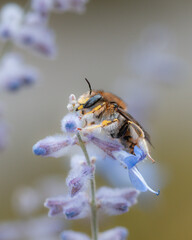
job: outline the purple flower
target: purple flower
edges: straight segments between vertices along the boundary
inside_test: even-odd
[[[36,82],[38,75],[37,70],[33,67],[26,65],[20,55],[12,53],[7,53],[3,58],[1,62],[0,69],[0,85],[2,89],[5,89],[9,91],[15,91],[19,89],[25,85],[30,85]]]
[[[74,112],[76,104],[76,99],[74,95],[71,95],[69,99],[68,109],[72,112],[62,120],[62,130],[65,132],[69,132],[74,134],[75,132],[80,131],[83,142],[88,145],[88,153],[89,151],[89,142],[95,145],[110,157],[118,161],[126,168],[128,168],[130,179],[133,185],[140,191],[146,191],[148,190],[158,195],[160,192],[156,192],[149,187],[142,176],[136,168],[135,166],[141,161],[146,158],[146,156],[152,160],[148,149],[147,144],[144,138],[138,138],[138,146],[135,146],[134,150],[135,154],[131,154],[124,150],[123,145],[118,141],[120,140],[113,139],[106,135],[104,131],[94,129],[89,126],[79,128],[79,126],[84,126],[85,119],[80,117]],[[73,141],[68,140],[65,145],[59,144],[59,147],[57,147],[57,139],[53,136],[50,142],[46,139],[39,141],[34,147],[34,153],[38,155],[58,157],[63,155],[65,153],[62,149],[67,147],[66,146],[78,144],[77,137],[74,136]],[[80,175],[75,172],[76,177],[70,177],[67,183],[70,188],[70,192],[72,196],[83,188],[85,179],[80,172]],[[49,154],[49,148],[54,150],[50,150],[50,154]],[[134,128],[133,131],[133,137],[134,135]],[[67,137],[71,140],[72,138]],[[56,143],[54,146],[54,142]]]
[[[101,187],[97,192],[97,197],[98,205],[102,211],[103,211],[110,215],[118,215],[127,212],[131,206],[137,203],[137,198],[139,194],[139,193],[137,190],[129,188],[118,189],[114,189],[106,187]]]
[[[53,5],[53,1],[55,0],[32,0],[31,2],[31,6],[34,11],[38,12],[43,15],[47,15],[52,9]]]
[[[44,26],[39,25],[39,26],[27,24],[25,24],[19,31],[17,35],[16,43],[20,46],[26,47],[34,52],[43,56],[52,58],[55,57],[56,53],[55,36],[53,32],[51,30]]]
[[[78,232],[67,230],[69,231],[66,231],[62,232],[61,237],[62,240],[90,240],[90,238],[85,234]]]
[[[99,137],[94,136],[94,134],[90,134],[89,136],[88,134],[88,139],[94,144],[101,149],[109,156],[113,158],[114,158],[113,153],[114,151],[118,151],[122,149],[123,149],[123,147],[118,140],[113,139],[113,140],[108,138],[110,137],[102,136],[102,134],[99,135]]]
[[[115,227],[115,228],[104,232],[100,234],[99,235],[99,240],[126,240],[128,235],[128,230],[126,228],[122,227]]]
[[[59,233],[62,231],[65,226],[63,219],[56,218],[54,219],[47,218],[47,216],[40,216],[36,218],[34,218],[30,217],[30,219],[26,219],[22,221],[13,221],[0,223],[0,240],[12,240],[31,239],[35,240],[44,239],[53,239],[57,239]]]
[[[30,12],[28,12],[25,16],[24,21],[24,25],[27,26],[36,27],[34,26],[38,27],[40,26],[42,27],[46,27],[48,22],[48,17],[46,16],[42,16],[40,13],[32,11]]]
[[[75,137],[73,138],[61,135],[56,135],[54,136],[50,136],[37,142],[33,147],[33,151],[35,155],[39,155],[45,157],[53,157],[57,158],[62,156],[66,154],[69,149],[72,145],[76,144],[77,140]]]
[[[68,133],[77,133],[78,129],[82,127],[82,123],[79,118],[75,113],[70,113],[66,115],[65,115],[61,122],[61,128],[63,132]]]
[[[72,168],[69,174],[69,175],[66,180],[67,185],[69,189],[69,194],[70,192],[71,197],[73,197],[78,193],[83,190],[87,187],[87,181],[92,178],[94,170],[94,166],[88,166],[86,162],[81,163],[83,164],[76,164],[76,166]]]
[[[23,14],[23,9],[18,5],[14,3],[8,3],[1,9],[0,16],[0,37],[5,40],[14,38],[20,26],[24,13]]]
[[[66,219],[70,220],[84,218],[88,216],[90,210],[88,198],[86,194],[84,193],[79,193],[79,194],[72,198],[68,196],[63,196],[52,198],[47,199],[45,202],[44,206],[50,209],[48,215],[52,217],[52,216],[61,215],[65,214]]]
[[[61,12],[65,12],[67,11],[79,13],[84,13],[85,9],[86,9],[85,6],[87,4],[88,0],[55,0],[53,1],[54,9],[55,10]]]

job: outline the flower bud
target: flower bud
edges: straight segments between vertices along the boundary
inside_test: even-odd
[[[68,196],[61,196],[53,198],[48,198],[45,202],[44,206],[50,209],[48,215],[51,216],[60,215],[64,214],[66,218],[70,220],[75,219],[83,218],[88,216],[90,209],[87,195],[84,193],[79,193],[78,195],[73,198],[72,198]]]
[[[77,193],[83,190],[84,190],[87,185],[87,181],[92,178],[93,170],[94,172],[94,168],[93,166],[89,166],[85,163],[84,163],[80,165],[76,165],[70,172],[69,175],[66,180],[67,186],[68,186],[71,197],[75,196]]]
[[[72,138],[61,135],[57,135],[53,136],[50,136],[37,142],[33,147],[33,151],[35,155],[39,155],[45,157],[53,157],[57,158],[62,156],[66,154],[68,150],[68,148],[76,143],[75,138]]]
[[[70,113],[65,116],[64,117],[61,122],[61,127],[63,132],[70,133],[75,133],[79,130],[76,130],[82,126],[81,122],[79,118],[76,114],[77,113]]]
[[[99,207],[105,212],[110,215],[118,215],[127,212],[131,206],[137,203],[137,198],[139,193],[137,190],[129,188],[118,189],[114,189],[106,187],[101,187],[97,192],[97,198]]]

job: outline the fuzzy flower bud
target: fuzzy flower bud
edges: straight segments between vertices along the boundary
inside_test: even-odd
[[[139,193],[137,190],[129,188],[119,189],[113,189],[106,187],[101,187],[97,192],[97,198],[99,206],[104,212],[110,215],[118,215],[127,212],[131,206],[137,203],[137,198],[139,194]]]
[[[85,234],[78,232],[67,230],[69,231],[66,231],[62,232],[61,237],[62,240],[90,240],[90,238]]]
[[[128,235],[128,230],[126,228],[122,227],[116,227],[116,228],[106,231],[100,234],[99,235],[99,240],[126,240]]]
[[[72,169],[69,174],[66,180],[67,186],[68,186],[71,197],[73,197],[79,192],[85,189],[87,185],[87,181],[92,178],[92,175],[94,171],[94,166],[88,166],[85,162],[80,165],[78,164],[73,168]]]
[[[75,111],[78,105],[77,102],[76,98],[74,94],[71,94],[69,97],[69,104],[67,106],[68,111],[71,112]]]
[[[50,209],[48,214],[50,217],[64,214],[67,220],[77,219],[84,218],[88,216],[90,210],[89,208],[89,204],[87,195],[84,193],[79,193],[78,195],[73,198],[61,196],[60,197],[50,198],[46,200],[44,206]]]
[[[82,123],[76,113],[70,113],[65,116],[64,117],[61,122],[61,128],[63,132],[68,133],[76,133],[78,130],[78,128],[81,128],[82,124]]]
[[[57,135],[53,136],[50,136],[37,142],[33,147],[33,151],[35,155],[39,155],[45,157],[53,157],[57,158],[62,156],[66,154],[68,150],[68,148],[76,143],[76,138],[67,137],[62,135]]]
[[[88,139],[99,148],[103,150],[107,155],[113,158],[115,158],[113,154],[113,152],[119,152],[123,147],[120,143],[119,141],[112,139],[114,140],[112,140],[108,138],[110,137],[106,136],[100,134],[100,137],[97,137],[93,135],[95,134],[90,134],[89,136],[88,134]]]

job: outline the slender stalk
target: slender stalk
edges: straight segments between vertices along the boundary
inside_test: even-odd
[[[90,181],[91,191],[91,223],[92,239],[94,240],[98,240],[98,223],[97,212],[96,199],[95,195],[96,189],[95,175],[95,171],[94,170],[93,177]],[[91,162],[85,146],[83,142],[79,133],[77,133],[78,141],[79,139],[79,144],[84,154],[88,165],[90,166],[91,164]]]

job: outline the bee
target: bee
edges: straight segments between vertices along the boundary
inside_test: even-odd
[[[134,154],[134,147],[137,146],[142,149],[149,159],[153,162],[155,162],[149,154],[148,143],[151,144],[150,137],[148,133],[144,129],[127,111],[127,105],[122,99],[115,95],[111,93],[100,90],[92,90],[91,85],[87,79],[85,79],[87,82],[89,87],[89,91],[80,96],[78,100],[78,105],[75,111],[79,111],[86,123],[86,128],[91,129],[102,128],[107,134],[113,138],[119,139],[121,143],[124,147],[129,153]]]

